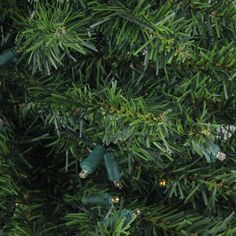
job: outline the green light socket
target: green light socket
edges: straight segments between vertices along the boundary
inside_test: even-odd
[[[220,161],[224,161],[226,157],[226,154],[222,152],[221,151],[219,147],[219,146],[214,143],[210,141],[208,144],[207,149],[206,147],[204,151],[203,152],[203,153],[207,159],[208,161],[209,162],[216,161],[214,160],[219,159]]]
[[[80,177],[82,178],[86,178],[87,175],[90,174],[95,171],[95,170],[99,164],[103,159],[103,157],[106,151],[105,147],[101,145],[96,145],[95,149],[93,150],[87,158],[80,163],[80,166],[82,170],[80,173]]]
[[[117,187],[122,188],[122,186],[120,180],[122,175],[119,167],[115,159],[113,154],[109,152],[105,154],[104,157],[105,164],[108,177],[108,179],[114,183]]]
[[[16,61],[17,59],[17,55],[16,51],[12,48],[10,49],[8,49],[4,51],[0,54],[0,67],[4,66]]]
[[[102,193],[98,195],[93,195],[87,196],[82,198],[82,202],[84,205],[88,205],[92,206],[93,205],[97,205],[109,207],[112,206],[113,203],[119,203],[119,197],[117,196],[112,197],[110,194],[106,193]]]

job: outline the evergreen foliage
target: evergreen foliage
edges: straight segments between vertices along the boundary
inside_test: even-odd
[[[190,236],[236,236],[236,158],[236,8],[235,0],[206,1],[200,0],[129,0],[69,0],[17,0],[0,0],[0,57],[6,49],[15,49],[18,58],[0,68],[0,226],[0,235],[21,236],[87,235],[112,236],[132,235],[139,236],[173,235]],[[85,178],[80,178],[80,165],[93,151],[96,145],[103,145],[115,160],[109,170],[109,162],[101,157],[92,167],[96,169]],[[120,204],[84,204],[89,196],[119,196]],[[122,190],[113,185],[110,171],[114,169],[123,186]],[[223,130],[228,134],[220,134],[218,130]],[[222,162],[220,154],[227,156]]]

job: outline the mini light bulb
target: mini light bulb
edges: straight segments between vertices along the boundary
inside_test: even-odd
[[[216,158],[220,160],[220,161],[224,161],[226,158],[226,154],[222,152],[218,152],[216,155]]]
[[[168,184],[167,183],[166,179],[161,179],[159,183],[160,187],[164,187]]]
[[[89,172],[90,171],[82,170],[81,171],[79,174],[80,178],[84,179],[85,178],[88,176]]]
[[[137,209],[133,210],[133,213],[137,216],[138,216],[142,213],[141,212],[139,208],[135,208]]]
[[[120,201],[120,200],[119,196],[114,196],[112,197],[112,201],[114,204],[118,204]]]

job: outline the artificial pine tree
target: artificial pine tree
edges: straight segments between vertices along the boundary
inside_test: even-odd
[[[141,0],[41,0],[0,0],[0,172],[0,235],[21,236],[87,235],[134,236],[176,235],[181,236],[232,236],[236,235],[236,153],[235,149],[236,143],[236,5],[235,0],[171,0],[167,1]],[[116,188],[111,182],[122,183],[123,188]],[[115,205],[112,196],[117,196]]]

